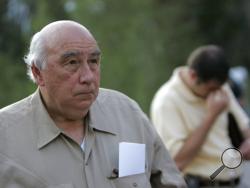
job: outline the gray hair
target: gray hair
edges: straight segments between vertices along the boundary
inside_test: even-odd
[[[32,65],[36,66],[39,70],[41,70],[45,68],[46,64],[46,60],[47,54],[46,50],[45,41],[42,36],[41,32],[36,32],[38,33],[34,34],[30,43],[29,51],[27,55],[25,55],[24,60],[27,66],[27,74],[30,79],[35,83],[36,83],[36,80],[33,74],[31,69]]]

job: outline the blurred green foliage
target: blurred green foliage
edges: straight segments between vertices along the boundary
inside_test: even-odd
[[[98,41],[102,51],[102,79],[101,86],[121,91],[137,101],[147,114],[153,96],[156,91],[170,76],[175,67],[184,64],[189,53],[197,46],[210,43],[218,44],[225,48],[232,65],[243,65],[250,69],[250,55],[248,51],[250,43],[249,33],[250,15],[248,10],[250,2],[246,0],[229,0],[225,1],[211,0],[191,0],[185,1],[163,0],[84,0],[59,0],[55,1],[45,0],[0,0],[0,73],[0,108],[32,93],[37,87],[26,77],[26,67],[22,60],[28,48],[31,36],[45,25],[52,21],[64,19],[71,19],[79,22],[88,27]]]

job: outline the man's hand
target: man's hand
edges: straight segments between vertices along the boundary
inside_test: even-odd
[[[227,94],[224,90],[220,89],[213,92],[210,94],[209,95],[206,100],[207,110],[208,113],[207,113],[210,117],[217,118],[217,116],[221,114],[227,107],[229,102],[229,98]]]
[[[220,89],[215,91],[208,96],[206,100],[207,111],[206,115],[202,121],[200,126],[194,131],[189,136],[180,150],[176,155],[174,159],[179,169],[182,170],[190,163],[200,149],[204,143],[211,127],[214,125],[214,122],[219,115],[225,110],[228,105],[229,101],[229,98],[224,90]]]
[[[249,138],[245,140],[240,147],[240,151],[242,154],[244,159],[246,160],[250,160],[250,138]]]

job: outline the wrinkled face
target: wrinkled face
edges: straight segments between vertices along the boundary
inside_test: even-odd
[[[98,94],[100,79],[100,51],[94,38],[78,28],[73,28],[59,33],[56,39],[52,39],[54,43],[48,49],[47,65],[41,72],[40,76],[41,78],[38,82],[46,107],[50,114],[72,120],[82,119],[85,116]]]

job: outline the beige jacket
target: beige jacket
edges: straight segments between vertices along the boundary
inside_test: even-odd
[[[143,188],[185,187],[185,183],[155,130],[147,118],[135,102],[122,94],[114,91],[104,89],[100,89],[99,95],[97,99],[90,109],[88,125],[85,138],[85,150],[83,151],[79,145],[63,133],[55,124],[48,114],[43,105],[38,91],[23,100],[4,108],[0,110],[0,188],[63,188],[128,188],[132,187]],[[113,169],[118,169],[118,146],[120,142],[142,143],[146,145],[146,156],[145,173],[119,178],[109,178],[112,174]]]

